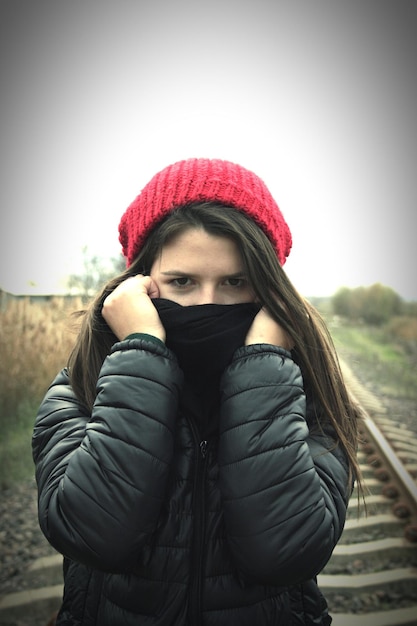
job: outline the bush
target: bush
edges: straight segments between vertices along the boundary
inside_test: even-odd
[[[386,331],[391,338],[396,341],[411,355],[417,359],[417,317],[403,316],[399,316],[390,320],[386,327]]]
[[[378,326],[385,324],[392,317],[401,313],[403,308],[403,303],[401,298],[395,291],[390,288],[377,283],[369,287],[359,287],[354,289],[342,288],[333,296],[332,301],[334,313],[351,320],[359,321]]]

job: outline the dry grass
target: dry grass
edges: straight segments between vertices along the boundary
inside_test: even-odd
[[[30,444],[32,429],[37,409],[49,385],[60,369],[65,366],[75,338],[75,329],[71,313],[83,307],[80,301],[55,298],[43,303],[33,303],[28,299],[12,300],[5,304],[0,311],[0,420],[1,432],[0,455],[0,486],[4,487],[33,473]]]

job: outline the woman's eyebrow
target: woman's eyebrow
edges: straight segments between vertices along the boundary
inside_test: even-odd
[[[235,273],[229,274],[225,274],[225,277],[230,278],[246,278],[246,274],[244,271],[240,271]]]
[[[192,273],[178,270],[167,270],[169,271],[165,271],[159,272],[163,275],[170,276],[188,276]]]
[[[188,271],[178,270],[166,270],[168,271],[163,271],[162,270],[161,275],[170,276],[189,276],[194,275],[192,271],[186,272]],[[228,274],[224,274],[223,276],[229,278],[242,278],[246,277],[246,273],[243,271],[239,271],[237,272]]]

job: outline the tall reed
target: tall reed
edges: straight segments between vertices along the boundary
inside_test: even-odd
[[[5,487],[17,480],[27,476],[32,471],[30,441],[33,424],[36,411],[50,383],[61,368],[65,365],[75,338],[75,327],[71,312],[82,308],[81,300],[55,297],[45,302],[33,302],[28,298],[16,300],[12,299],[2,304],[0,314],[0,487]]]

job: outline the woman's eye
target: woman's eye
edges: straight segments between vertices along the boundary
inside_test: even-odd
[[[175,285],[173,286],[182,287],[189,286],[190,283],[190,279],[187,277],[179,277],[171,281],[171,284]]]
[[[243,287],[245,283],[244,279],[242,278],[230,278],[225,282],[232,287]]]

